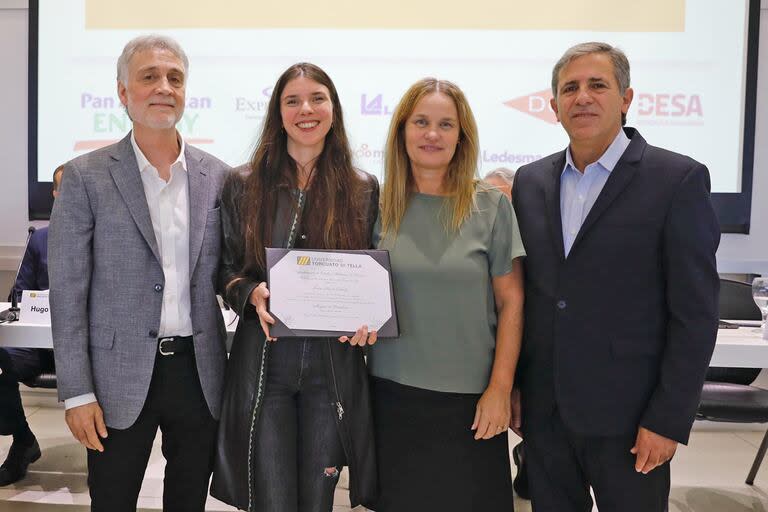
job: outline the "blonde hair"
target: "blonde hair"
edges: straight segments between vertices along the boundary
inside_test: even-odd
[[[475,203],[474,199],[475,187],[478,182],[477,167],[479,148],[478,130],[472,111],[462,91],[453,82],[431,78],[424,78],[411,86],[402,97],[393,114],[387,140],[385,154],[385,176],[381,197],[381,221],[383,235],[397,234],[414,187],[411,165],[405,143],[405,123],[412,114],[418,102],[430,93],[440,93],[452,99],[457,109],[459,129],[459,136],[457,146],[445,177],[444,188],[450,198],[448,211],[444,218],[446,231],[455,233],[470,214]]]

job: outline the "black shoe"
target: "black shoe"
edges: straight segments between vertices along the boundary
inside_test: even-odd
[[[517,473],[513,482],[513,488],[515,492],[521,499],[530,500],[530,493],[527,473],[524,466],[524,456],[523,443],[521,442],[516,445],[513,449],[513,461],[517,468]]]
[[[0,468],[0,486],[5,486],[16,482],[23,478],[26,474],[28,465],[38,460],[41,456],[41,451],[37,440],[33,438],[33,443],[29,445],[24,446],[17,442],[13,442],[9,451],[7,458]]]

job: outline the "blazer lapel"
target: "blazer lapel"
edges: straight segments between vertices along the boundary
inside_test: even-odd
[[[571,253],[588,231],[606,211],[613,202],[632,180],[637,170],[637,164],[640,160],[646,146],[645,140],[635,130],[634,134],[630,133],[632,140],[612,172],[583,223],[572,246]]]
[[[141,176],[130,139],[130,133],[116,145],[114,153],[110,155],[113,161],[108,169],[134,221],[156,259],[160,262],[158,246],[154,232]]]
[[[552,164],[551,174],[546,181],[544,192],[546,205],[546,211],[548,217],[551,237],[561,261],[565,259],[564,252],[564,245],[562,231],[562,221],[560,203],[561,174],[565,164],[565,152],[563,151],[560,157],[554,160]]]
[[[187,161],[188,169],[190,228],[189,236],[190,244],[190,276],[195,267],[201,250],[208,210],[208,201],[209,185],[208,174],[202,162],[203,157],[196,152],[192,152],[187,149],[185,157]]]

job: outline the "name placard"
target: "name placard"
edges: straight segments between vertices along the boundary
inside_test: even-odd
[[[23,290],[22,293],[21,303],[19,305],[19,322],[40,325],[50,325],[50,317],[49,294],[47,290],[43,291]]]

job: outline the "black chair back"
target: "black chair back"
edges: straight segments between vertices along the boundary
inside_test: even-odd
[[[720,292],[719,299],[720,319],[747,320],[762,320],[761,313],[754,301],[752,297],[752,290],[751,285],[743,282],[726,279],[720,279]]]
[[[720,318],[728,320],[761,320],[761,314],[752,297],[751,285],[743,282],[721,278],[719,300]],[[715,382],[749,385],[756,379],[760,372],[761,368],[738,368],[710,367],[706,376],[706,381]]]

